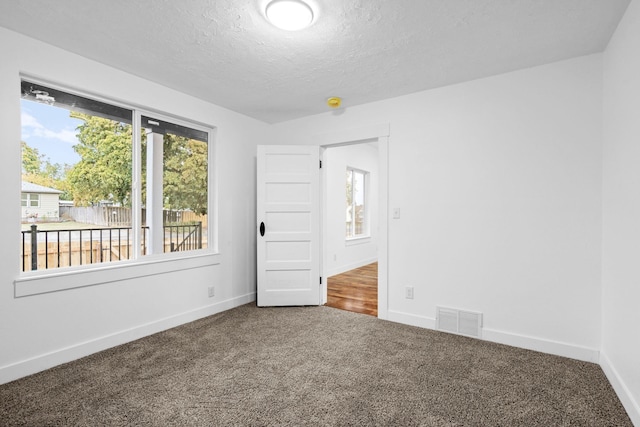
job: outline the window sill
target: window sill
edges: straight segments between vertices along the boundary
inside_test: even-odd
[[[360,236],[352,238],[347,238],[345,242],[345,246],[351,246],[370,243],[371,239],[372,238],[369,235],[365,236]]]
[[[85,268],[42,271],[30,273],[26,273],[14,281],[14,297],[17,298],[90,286],[144,277],[220,264],[220,254],[210,253],[205,254],[187,255],[171,258],[164,256],[140,260],[125,261],[114,263],[94,264]]]

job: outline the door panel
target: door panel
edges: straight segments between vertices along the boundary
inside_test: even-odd
[[[319,206],[319,148],[307,146],[257,146],[257,257],[258,287],[257,302],[261,306],[319,305],[320,301],[320,284],[319,267],[320,263]],[[261,224],[264,224],[264,237],[260,232]]]

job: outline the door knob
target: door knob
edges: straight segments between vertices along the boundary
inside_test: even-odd
[[[265,226],[264,222],[261,222],[260,227],[260,235],[263,236],[264,236],[265,230]]]

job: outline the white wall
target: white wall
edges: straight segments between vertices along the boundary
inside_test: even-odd
[[[389,155],[389,209],[401,208],[401,219],[389,219],[389,245],[388,294],[390,319],[433,328],[436,305],[481,311],[485,314],[484,338],[588,360],[597,360],[600,343],[601,207],[602,55],[592,55],[552,64],[351,108],[348,99],[344,99],[345,110],[338,114],[332,112],[275,125],[274,141],[285,143],[314,142],[313,135],[390,122]],[[404,286],[415,286],[415,299],[404,299]]]
[[[3,184],[0,188],[0,200],[16,200],[15,209],[1,209],[0,225],[5,238],[0,250],[0,383],[160,330],[255,299],[255,147],[269,127],[264,124],[142,79],[0,28],[0,124],[3,154],[0,159]],[[217,127],[217,170],[219,194],[219,256],[211,255],[192,260],[179,260],[169,264],[139,266],[131,269],[137,277],[120,281],[120,272],[107,270],[99,274],[104,284],[14,299],[14,280],[19,277],[20,181],[20,72],[67,86],[207,124]],[[89,276],[76,275],[63,280],[80,284]],[[207,286],[216,286],[215,297],[208,298]],[[157,275],[158,270],[168,270],[167,274]],[[46,287],[51,281],[45,280],[39,285]]]
[[[3,131],[1,200],[20,200],[20,142],[19,72],[217,126],[220,230],[220,256],[209,256],[193,264],[179,261],[166,275],[153,275],[153,266],[142,267],[141,277],[120,281],[109,271],[103,273],[116,282],[14,299],[14,281],[19,275],[19,239],[8,239],[0,247],[0,383],[137,337],[252,300],[255,294],[255,144],[272,142],[296,144],[328,131],[343,131],[390,122],[389,157],[389,208],[401,207],[401,219],[389,219],[389,316],[394,320],[433,328],[436,305],[479,310],[485,314],[485,338],[588,360],[596,359],[601,348],[600,361],[636,424],[640,425],[638,403],[640,399],[640,341],[635,330],[639,317],[640,202],[640,119],[639,3],[633,1],[604,56],[604,149],[602,142],[602,55],[593,55],[356,107],[337,112],[310,117],[270,127],[221,108],[0,28],[0,127]],[[1,210],[0,223],[6,235],[18,234],[21,211],[17,208]],[[415,300],[404,300],[404,286],[415,286]],[[207,286],[216,285],[216,297],[207,298]]]
[[[640,426],[640,199],[640,54],[640,2],[632,1],[604,55],[604,158],[603,261],[603,317],[602,332],[603,336],[601,364],[624,403],[635,424]]]
[[[324,272],[326,276],[335,275],[377,261],[378,223],[378,150],[373,144],[365,143],[329,148],[325,152],[323,158],[323,167],[326,179],[326,219],[323,231],[324,237]],[[368,238],[346,241],[345,236],[346,205],[345,194],[346,183],[345,174],[347,166],[369,172],[369,179],[367,193],[367,205],[369,212],[369,226],[370,234]]]

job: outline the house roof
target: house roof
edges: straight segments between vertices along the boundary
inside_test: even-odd
[[[64,192],[53,188],[43,186],[25,181],[22,181],[21,186],[21,192],[26,193],[34,193],[57,194],[61,194]]]

